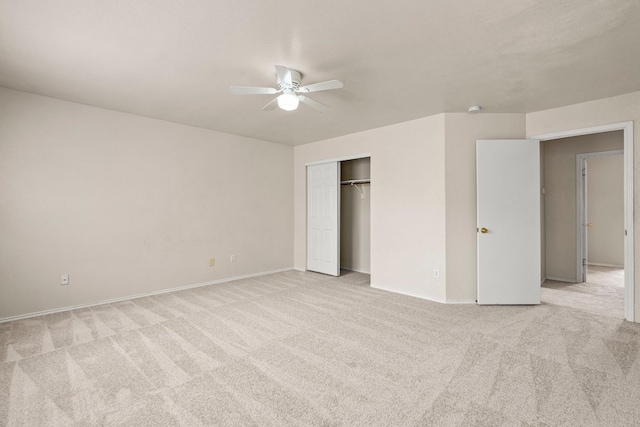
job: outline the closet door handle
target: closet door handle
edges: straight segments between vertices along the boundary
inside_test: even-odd
[[[484,234],[486,234],[488,231],[488,229],[483,227],[481,229],[480,227],[480,232]]]

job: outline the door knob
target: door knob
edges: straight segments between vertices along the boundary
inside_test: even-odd
[[[593,225],[591,222],[587,224],[587,227],[593,227]]]
[[[483,227],[481,229],[480,227],[480,232],[483,233],[487,233],[488,231],[488,229]]]

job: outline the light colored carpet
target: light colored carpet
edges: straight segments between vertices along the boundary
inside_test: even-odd
[[[372,289],[365,274],[349,273],[342,278],[292,271],[9,323],[0,324],[0,424],[14,426],[114,425],[185,426],[214,425],[264,426],[303,425],[407,426],[422,425],[507,426],[530,425],[621,426],[640,425],[640,325],[557,305],[518,306],[445,305]]]
[[[542,288],[542,302],[546,303],[568,307],[586,311],[594,314],[624,319],[624,269],[598,266],[588,266],[587,281],[583,283],[572,283],[549,280],[545,281]]]

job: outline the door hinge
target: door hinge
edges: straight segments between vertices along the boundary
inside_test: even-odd
[[[627,230],[624,230],[624,235],[627,236]]]
[[[586,174],[586,170],[584,167],[582,170],[582,176],[585,176]]]
[[[585,259],[582,260],[582,265],[585,266],[587,265],[587,260]]]

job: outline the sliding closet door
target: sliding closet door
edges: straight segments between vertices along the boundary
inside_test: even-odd
[[[307,239],[308,244],[307,251],[307,270],[314,271],[335,276],[340,276],[340,255],[339,251],[340,245],[339,233],[340,219],[340,200],[339,196],[340,174],[340,162],[331,162],[315,165],[307,166],[307,214],[308,218],[307,225],[308,234]]]

